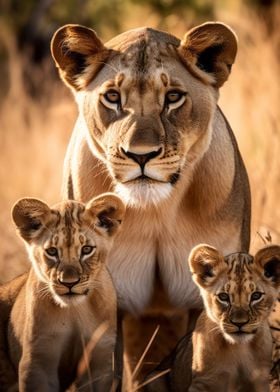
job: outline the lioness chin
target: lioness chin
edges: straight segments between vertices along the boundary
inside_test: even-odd
[[[103,44],[94,31],[80,25],[67,25],[56,31],[51,44],[52,55],[64,82],[72,89],[79,107],[79,116],[65,157],[63,196],[85,201],[105,191],[117,191],[126,201],[127,207],[122,231],[118,234],[107,261],[117,290],[120,309],[130,314],[130,322],[126,324],[127,348],[133,346],[134,354],[141,354],[157,325],[161,324],[158,339],[164,333],[165,320],[173,331],[165,345],[154,343],[153,347],[157,353],[167,354],[179,336],[185,333],[189,310],[203,305],[185,262],[192,247],[201,242],[211,243],[226,254],[236,251],[248,251],[250,231],[250,193],[247,175],[233,134],[217,103],[220,88],[228,78],[237,53],[237,40],[233,31],[222,23],[209,22],[192,29],[180,40],[170,34],[149,28],[142,28],[128,31]],[[148,361],[158,362],[160,355]]]
[[[73,201],[64,201],[50,208],[40,200],[28,198],[19,200],[13,208],[13,218],[20,235],[24,239],[33,266],[28,273],[0,287],[0,329],[1,333],[0,346],[0,390],[17,390],[16,382],[18,378],[18,387],[21,392],[42,391],[64,391],[72,385],[80,391],[97,391],[104,392],[114,390],[114,369],[115,365],[113,360],[116,342],[116,317],[117,307],[115,290],[105,264],[106,258],[124,214],[124,205],[118,197],[110,193],[92,199],[87,205]]]

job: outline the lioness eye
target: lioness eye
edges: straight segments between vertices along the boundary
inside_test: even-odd
[[[58,255],[58,251],[56,247],[52,247],[45,249],[46,253],[50,256],[56,256]]]
[[[251,294],[251,301],[256,301],[260,299],[263,295],[263,293],[261,292],[256,292],[258,291],[254,292]]]
[[[103,95],[104,97],[109,103],[120,104],[121,100],[119,92],[118,92],[114,90],[109,90]]]
[[[229,302],[230,300],[229,295],[226,293],[220,293],[219,292],[218,297],[222,302]]]
[[[172,90],[172,91],[167,92],[165,100],[167,105],[171,103],[177,103],[185,94],[181,92],[176,90]]]
[[[95,248],[95,247],[87,245],[86,245],[82,247],[81,252],[82,255],[88,255],[92,253]]]

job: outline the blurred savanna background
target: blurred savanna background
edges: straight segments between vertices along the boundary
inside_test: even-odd
[[[219,103],[233,128],[249,174],[252,192],[252,252],[266,241],[280,242],[280,162],[280,0],[215,0],[96,0],[0,0],[0,209],[0,282],[4,282],[26,269],[28,265],[22,243],[15,234],[10,215],[11,207],[18,198],[26,196],[38,197],[49,203],[59,202],[63,159],[77,113],[76,105],[70,91],[60,81],[49,51],[50,39],[57,28],[67,23],[79,23],[94,28],[104,41],[125,30],[145,25],[161,29],[182,37],[189,28],[209,20],[218,20],[229,24],[237,33],[239,40],[239,52],[229,80],[222,89]]]

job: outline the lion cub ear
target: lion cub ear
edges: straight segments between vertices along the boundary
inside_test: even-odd
[[[213,77],[212,84],[217,88],[221,87],[228,78],[237,53],[237,37],[230,27],[220,22],[207,22],[190,30],[190,31],[186,33],[178,49],[181,58],[190,66],[200,73],[202,71]]]
[[[215,281],[218,274],[224,267],[224,259],[217,249],[211,246],[203,244],[201,244],[193,248],[189,256],[189,264],[193,279],[196,284],[204,288],[209,287]]]
[[[51,52],[61,77],[65,83],[76,90],[80,90],[86,87],[96,73],[104,64],[104,62],[108,56],[109,50],[106,48],[93,30],[80,25],[69,24],[62,27],[55,32],[51,42]]]
[[[265,279],[270,281],[274,285],[277,287],[280,285],[280,246],[276,245],[271,245],[266,247],[259,250],[255,256],[255,263],[260,269]]]
[[[24,198],[17,201],[12,210],[12,217],[15,224],[22,238],[28,242],[38,236],[41,230],[48,220],[49,216],[50,218],[51,211],[47,204],[46,204],[40,200],[32,198]]]
[[[125,211],[125,206],[119,197],[112,193],[105,193],[88,202],[86,206],[86,213],[90,213],[90,218],[97,219],[96,225],[110,235],[112,235],[116,233],[120,226],[124,217]]]

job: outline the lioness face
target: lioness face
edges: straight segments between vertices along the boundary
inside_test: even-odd
[[[211,136],[211,120],[214,109],[214,100],[209,87],[193,77],[178,60],[174,59],[166,52],[166,59],[156,46],[151,43],[145,48],[146,54],[140,53],[138,47],[141,43],[129,48],[129,52],[118,56],[113,62],[113,68],[122,70],[116,73],[110,68],[109,73],[106,66],[100,73],[98,83],[94,82],[90,85],[90,89],[84,96],[80,108],[83,113],[89,131],[93,150],[97,153],[97,143],[99,156],[104,160],[116,185],[116,190],[130,203],[145,205],[149,202],[155,203],[167,197],[180,179],[182,172],[189,170],[199,157],[203,155],[209,144]]]
[[[274,302],[277,297],[277,290],[280,280],[280,246],[270,246],[259,251],[255,257],[245,253],[235,253],[225,257],[219,254],[214,248],[207,246],[198,246],[193,251],[189,260],[193,274],[193,279],[200,289],[208,316],[216,323],[227,341],[231,343],[241,343],[250,341],[257,332],[259,328],[268,317],[271,311]]]
[[[116,232],[121,221],[124,211],[123,203],[114,194],[105,194],[93,200],[86,205],[72,201],[66,201],[59,204],[50,209],[45,203],[35,199],[22,199],[15,206],[13,210],[13,217],[21,235],[26,242],[32,265],[40,281],[45,283],[45,292],[51,295],[57,304],[64,306],[77,303],[88,295],[99,283],[99,276],[105,262],[107,253],[110,249],[113,236]]]
[[[94,155],[98,156],[105,164],[115,185],[115,189],[125,198],[127,203],[145,207],[149,203],[156,204],[169,196],[178,183],[190,180],[193,166],[203,155],[211,142],[212,120],[215,109],[217,89],[226,79],[236,54],[236,39],[233,33],[223,24],[209,24],[190,31],[181,42],[169,34],[146,28],[126,32],[109,42],[104,46],[93,31],[79,26],[68,25],[58,30],[52,41],[52,53],[64,80],[74,88],[81,115],[85,124],[88,143]],[[80,54],[76,58],[73,53]]]

